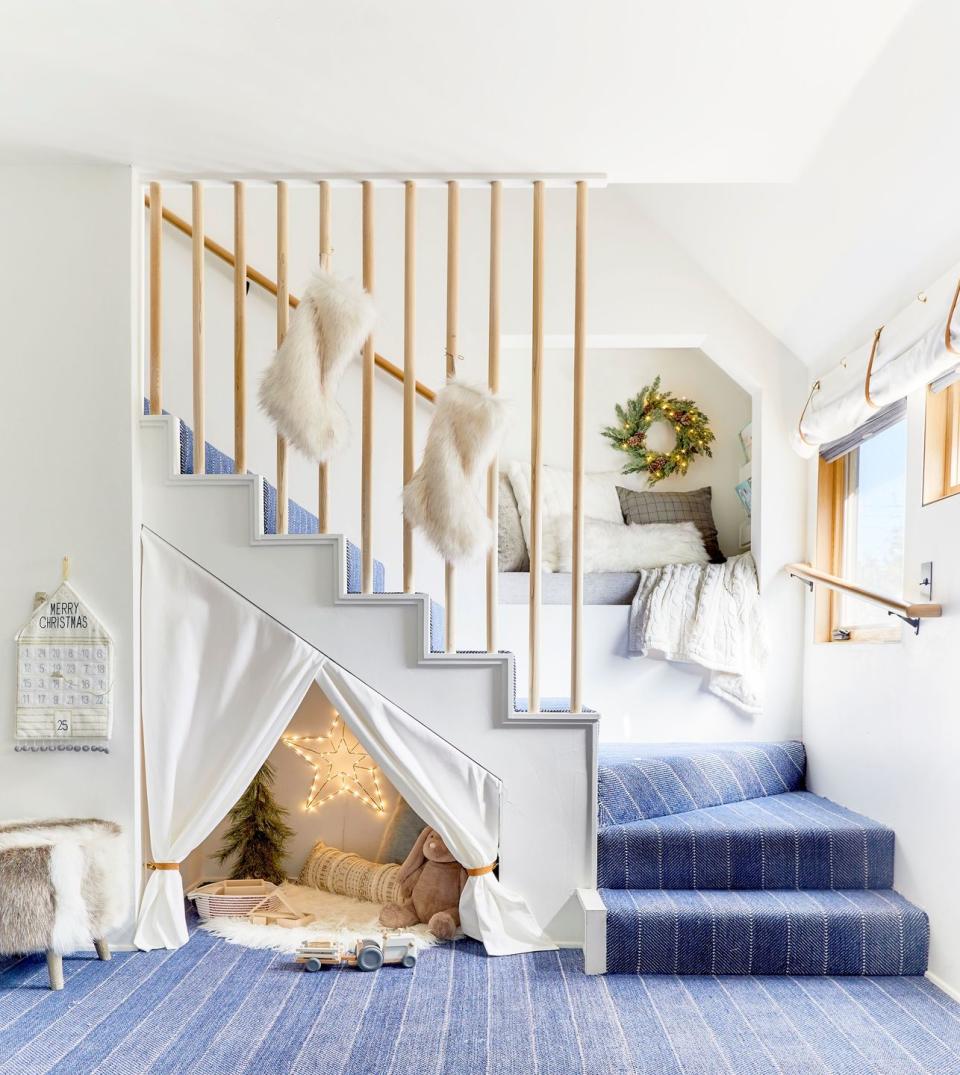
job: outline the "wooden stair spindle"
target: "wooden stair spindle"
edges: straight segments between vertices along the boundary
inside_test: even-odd
[[[415,333],[416,279],[416,183],[408,180],[405,184],[404,207],[404,263],[403,420],[403,485],[407,485],[415,472],[416,368]],[[404,519],[403,526],[403,588],[406,593],[415,592],[413,528]]]
[[[234,185],[234,231],[235,235],[234,276],[234,444],[235,474],[245,474],[247,469],[246,454],[246,270],[245,184],[237,181]]]
[[[162,394],[162,230],[163,210],[161,185],[155,181],[149,184],[149,288],[150,302],[149,349],[150,415],[161,415],[163,406]]]
[[[289,322],[288,271],[288,187],[286,182],[280,180],[277,185],[277,345],[281,346],[287,331]],[[278,432],[276,446],[277,474],[276,505],[276,534],[287,534],[288,527],[287,441]]]
[[[332,263],[331,219],[332,213],[330,182],[322,180],[319,184],[319,262],[321,270],[330,271]],[[329,460],[323,460],[318,465],[318,529],[321,534],[329,532]]]
[[[373,591],[372,519],[374,373],[374,347],[372,333],[364,343],[362,359],[362,422],[361,475],[361,591],[366,595]],[[372,297],[374,289],[374,184],[369,180],[362,183],[362,250],[363,286]]]
[[[501,227],[502,183],[494,180],[491,184],[490,207],[488,353],[488,386],[492,394],[499,392],[500,338],[501,248]],[[486,644],[488,652],[497,652],[498,558],[497,540],[493,539],[486,562]],[[499,475],[498,460],[495,456],[490,465],[487,477],[487,511],[493,534],[497,534],[498,512],[498,489]]]
[[[204,301],[204,250],[203,185],[196,181],[191,184],[192,218],[193,233],[192,240],[192,340],[193,368],[192,372],[194,452],[193,471],[195,475],[205,474],[205,419],[204,400],[205,390]]]
[[[448,381],[455,378],[458,342],[459,296],[459,241],[460,191],[458,181],[449,181],[447,185],[448,198],[447,209],[446,338],[445,356],[446,376]],[[445,653],[456,652],[455,581],[455,565],[448,560],[445,564]]]
[[[586,326],[586,255],[588,202],[586,181],[579,181],[576,186],[575,291],[574,318],[573,436],[572,486],[573,490],[572,519],[571,632],[571,667],[570,710],[574,713],[582,712],[583,559],[584,408],[586,383],[585,370]]]
[[[531,493],[530,522],[529,627],[529,675],[528,712],[534,713],[540,710],[540,622],[541,600],[542,524],[541,513],[542,417],[544,328],[543,324],[544,298],[544,181],[535,181],[533,185],[533,254],[531,388],[531,456],[530,473]]]

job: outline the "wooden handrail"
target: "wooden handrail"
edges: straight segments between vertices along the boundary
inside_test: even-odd
[[[808,564],[792,563],[785,566],[786,573],[812,585],[820,585],[881,607],[893,614],[908,620],[916,620],[928,618],[939,618],[942,614],[942,605],[930,603],[917,604],[896,599],[870,591],[850,581],[820,570]]]
[[[263,273],[248,264],[246,271],[247,278],[274,296],[277,296],[277,284]],[[204,235],[204,246],[210,253],[231,266],[235,264],[233,252],[211,238]],[[185,235],[192,238],[193,230],[190,223],[164,206],[162,210],[163,220]],[[375,354],[375,365],[400,383],[404,380],[403,370],[392,362],[379,354]],[[416,380],[415,385],[417,394],[429,402],[435,402],[436,394],[434,390]],[[289,306],[296,308],[299,304],[299,298],[291,292],[289,298]],[[150,203],[149,194],[144,197],[145,204],[149,209]]]

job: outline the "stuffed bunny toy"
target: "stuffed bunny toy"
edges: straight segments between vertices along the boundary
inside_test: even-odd
[[[459,909],[460,896],[467,879],[467,872],[453,857],[439,833],[431,827],[425,827],[400,869],[398,876],[403,903],[386,903],[380,914],[380,923],[389,928],[405,927],[424,922],[433,934],[441,940],[452,940],[460,924]]]

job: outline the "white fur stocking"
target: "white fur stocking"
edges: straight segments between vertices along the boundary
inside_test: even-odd
[[[321,269],[313,276],[292,316],[288,332],[262,379],[259,396],[261,405],[275,423],[280,434],[310,458],[321,462],[345,446],[349,434],[349,421],[336,397],[343,374],[372,329],[375,315],[371,297],[356,281],[340,279]]]
[[[420,528],[434,547],[450,562],[469,559],[485,551],[491,543],[492,527],[477,491],[478,477],[485,472],[497,450],[504,426],[504,403],[485,388],[451,382],[437,395],[436,410],[428,434],[421,465],[403,490],[404,517],[411,526]]]

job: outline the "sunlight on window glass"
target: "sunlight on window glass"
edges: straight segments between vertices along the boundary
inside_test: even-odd
[[[900,597],[903,589],[905,505],[906,422],[902,421],[863,443],[849,458],[844,537],[845,575],[866,588],[887,596]],[[884,611],[868,603],[845,597],[841,609],[842,626],[889,625],[890,619]]]

